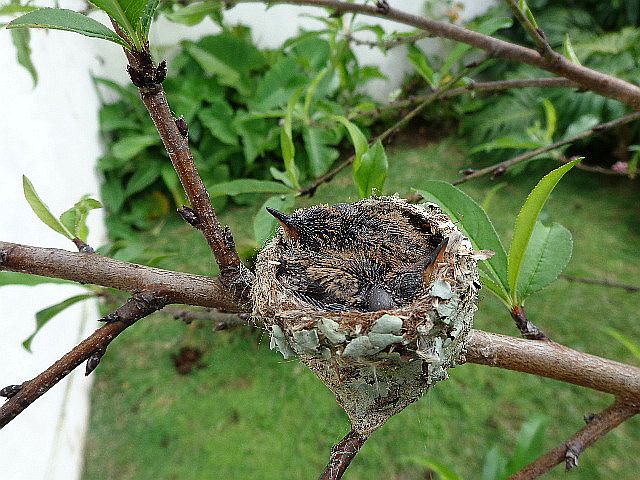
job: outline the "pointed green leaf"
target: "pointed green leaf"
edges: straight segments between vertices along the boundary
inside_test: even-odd
[[[70,10],[50,8],[44,8],[33,11],[15,19],[8,24],[6,28],[44,28],[70,31],[90,37],[98,38],[116,43],[126,48],[130,48],[128,44],[119,36],[115,32],[93,19],[79,13]]]
[[[535,225],[524,258],[518,283],[518,293],[517,298],[522,305],[526,297],[542,289],[557,279],[571,257],[573,243],[571,233],[560,224],[555,223],[548,227],[538,221]]]
[[[243,95],[247,95],[251,92],[243,83],[240,72],[218,58],[211,53],[193,44],[187,44],[186,49],[194,59],[207,74],[215,75],[218,81],[222,85],[229,86],[236,89]]]
[[[27,177],[23,175],[23,189],[25,197],[34,212],[42,222],[55,231],[70,239],[74,238],[70,231],[54,216],[44,202],[40,198],[36,192],[32,184]]]
[[[331,136],[326,130],[312,127],[304,126],[302,134],[306,152],[308,157],[312,175],[318,177],[326,173],[339,156],[338,150],[330,145],[331,140]]]
[[[16,272],[0,271],[0,287],[13,285],[24,286],[34,286],[42,284],[76,284],[74,282],[67,280],[40,276]]]
[[[262,180],[250,179],[239,179],[226,182],[218,183],[207,188],[211,197],[215,197],[227,195],[233,196],[236,195],[250,193],[291,193],[291,189],[282,183]]]
[[[569,59],[573,63],[578,65],[582,65],[578,58],[575,52],[573,47],[568,33],[567,33],[564,40],[563,45],[563,52],[565,57]]]
[[[121,28],[129,37],[129,38],[135,45],[137,50],[142,50],[142,44],[138,34],[141,28],[141,22],[146,6],[146,0],[89,0],[96,6],[108,14]]]
[[[388,168],[388,159],[381,140],[379,140],[363,154],[360,161],[353,164],[353,177],[359,192],[360,199],[370,196],[374,190],[381,194],[387,176]]]
[[[102,204],[98,201],[85,195],[81,200],[76,203],[73,207],[63,213],[60,217],[61,223],[75,236],[86,242],[88,235],[88,229],[86,222],[89,211],[101,208]]]
[[[416,191],[422,195],[426,201],[430,201],[439,205],[443,210],[465,233],[471,241],[474,248],[481,250],[487,249],[495,252],[494,256],[483,263],[489,270],[500,294],[499,298],[508,301],[507,255],[495,229],[486,213],[474,200],[461,190],[446,182],[440,181],[427,181],[424,188]]]
[[[51,319],[69,307],[81,301],[94,297],[94,294],[81,294],[69,298],[59,303],[46,308],[36,313],[36,326],[35,330],[22,344],[27,351],[31,352],[31,343],[36,335]]]
[[[343,124],[347,130],[351,138],[355,151],[355,156],[354,163],[359,162],[364,154],[368,149],[368,143],[366,137],[362,133],[358,127],[343,116],[335,116],[334,119],[339,122]]]
[[[436,82],[434,82],[434,71],[429,62],[424,52],[414,45],[409,45],[407,57],[416,70],[424,79],[431,88],[436,88]]]
[[[266,242],[274,233],[278,225],[277,220],[265,209],[268,207],[273,208],[282,212],[288,212],[293,208],[295,200],[294,195],[276,195],[269,198],[259,209],[254,220],[254,233],[256,241],[259,246],[263,246]]]
[[[518,304],[517,292],[517,288],[526,251],[537,220],[542,209],[552,191],[563,176],[576,164],[582,159],[578,158],[554,170],[541,179],[541,180],[532,191],[527,198],[516,219],[514,229],[514,236],[511,245],[509,249],[507,267],[509,285],[512,298],[514,304]]]
[[[281,150],[284,162],[285,170],[291,183],[296,189],[300,189],[298,168],[295,164],[295,147],[293,142],[292,129],[292,123],[293,111],[304,89],[301,87],[290,97],[287,106],[287,112],[280,133]]]
[[[522,426],[517,438],[515,448],[507,464],[506,475],[511,475],[520,470],[544,453],[544,438],[546,429],[547,419],[541,416],[535,416],[530,419]]]
[[[154,17],[155,12],[159,5],[159,0],[147,0],[144,11],[141,18],[141,27],[144,39],[148,39],[149,30]]]
[[[11,37],[16,50],[16,55],[18,63],[28,71],[32,78],[34,87],[36,86],[38,79],[38,75],[31,58],[30,37],[30,31],[27,29],[13,29],[11,32]]]
[[[552,140],[556,130],[557,120],[557,115],[556,110],[553,104],[550,100],[545,98],[543,101],[543,107],[545,111],[545,120],[546,126],[545,133],[545,137],[550,143]]]

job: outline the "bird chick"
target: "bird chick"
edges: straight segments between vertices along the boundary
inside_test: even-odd
[[[266,209],[280,222],[282,229],[279,238],[276,278],[298,300],[316,309],[331,311],[375,311],[396,309],[410,304],[416,295],[429,281],[433,266],[446,250],[447,239],[436,233],[434,226],[408,206],[400,209],[398,199],[380,197],[374,202],[369,200],[351,204],[321,205],[286,214],[270,208]]]

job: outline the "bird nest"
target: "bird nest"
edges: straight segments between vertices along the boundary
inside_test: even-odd
[[[281,222],[281,228],[258,256],[256,267],[257,278],[252,291],[254,315],[264,321],[271,334],[271,346],[287,358],[298,356],[334,393],[338,401],[349,416],[354,430],[367,435],[382,425],[388,418],[419,398],[434,383],[447,378],[447,370],[460,361],[464,353],[464,341],[471,328],[479,284],[476,263],[480,255],[473,251],[471,243],[436,204],[412,205],[396,197],[375,197],[351,204],[323,205],[297,211],[290,215],[270,211]]]

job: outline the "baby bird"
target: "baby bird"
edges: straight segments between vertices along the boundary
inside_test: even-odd
[[[278,250],[281,256],[277,259],[276,279],[299,300],[317,309],[328,311],[358,311],[362,312],[395,309],[410,304],[423,285],[429,282],[434,263],[440,260],[446,248],[447,239],[436,233],[431,225],[411,208],[399,209],[397,200],[381,197],[374,202],[364,201],[352,204],[321,205],[297,211],[289,215],[270,208],[266,209],[281,223],[282,231]]]

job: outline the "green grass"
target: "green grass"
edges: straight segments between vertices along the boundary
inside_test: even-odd
[[[298,361],[286,361],[268,349],[268,335],[242,330],[215,333],[205,324],[186,325],[157,314],[125,332],[110,348],[96,372],[84,480],[123,479],[288,479],[317,477],[327,460],[330,446],[348,431],[348,422],[329,391]],[[496,444],[506,453],[512,450],[520,425],[533,415],[544,414],[549,420],[545,438],[546,449],[561,443],[584,425],[583,415],[603,409],[613,400],[610,396],[542,378],[475,365],[465,365],[450,371],[450,380],[438,384],[426,396],[396,416],[370,438],[345,475],[346,479],[394,478],[405,479],[425,478],[425,469],[415,459],[426,458],[445,463],[469,480],[479,478],[485,453]],[[566,273],[640,284],[640,218],[638,214],[637,183],[572,171],[561,181],[544,213],[570,229],[574,238],[574,254]],[[639,294],[560,280],[527,301],[527,315],[553,339],[578,350],[629,363],[638,363],[625,348],[601,331],[608,325],[634,339],[640,339]],[[463,148],[448,140],[440,143],[412,149],[395,148],[389,152],[391,170],[386,192],[405,195],[428,179],[452,180],[465,164]],[[619,427],[583,454],[572,479],[636,479],[640,467],[640,421],[637,417]],[[175,255],[161,261],[161,266],[206,273],[213,269],[205,243],[189,228],[172,221],[158,236],[145,238],[149,249],[167,249]],[[531,187],[550,167],[538,164],[499,191],[488,211],[504,241],[508,244],[515,215]],[[476,328],[513,335],[517,333],[503,305],[483,293],[475,323]],[[247,222],[257,207],[226,211],[223,220],[233,227],[241,251],[252,252],[251,225]],[[348,173],[319,189],[315,198],[303,204],[357,200]],[[171,357],[184,345],[203,350],[202,367],[185,376],[177,374]],[[480,202],[494,182],[485,179],[462,187]],[[559,467],[549,477],[558,478],[563,474]]]

